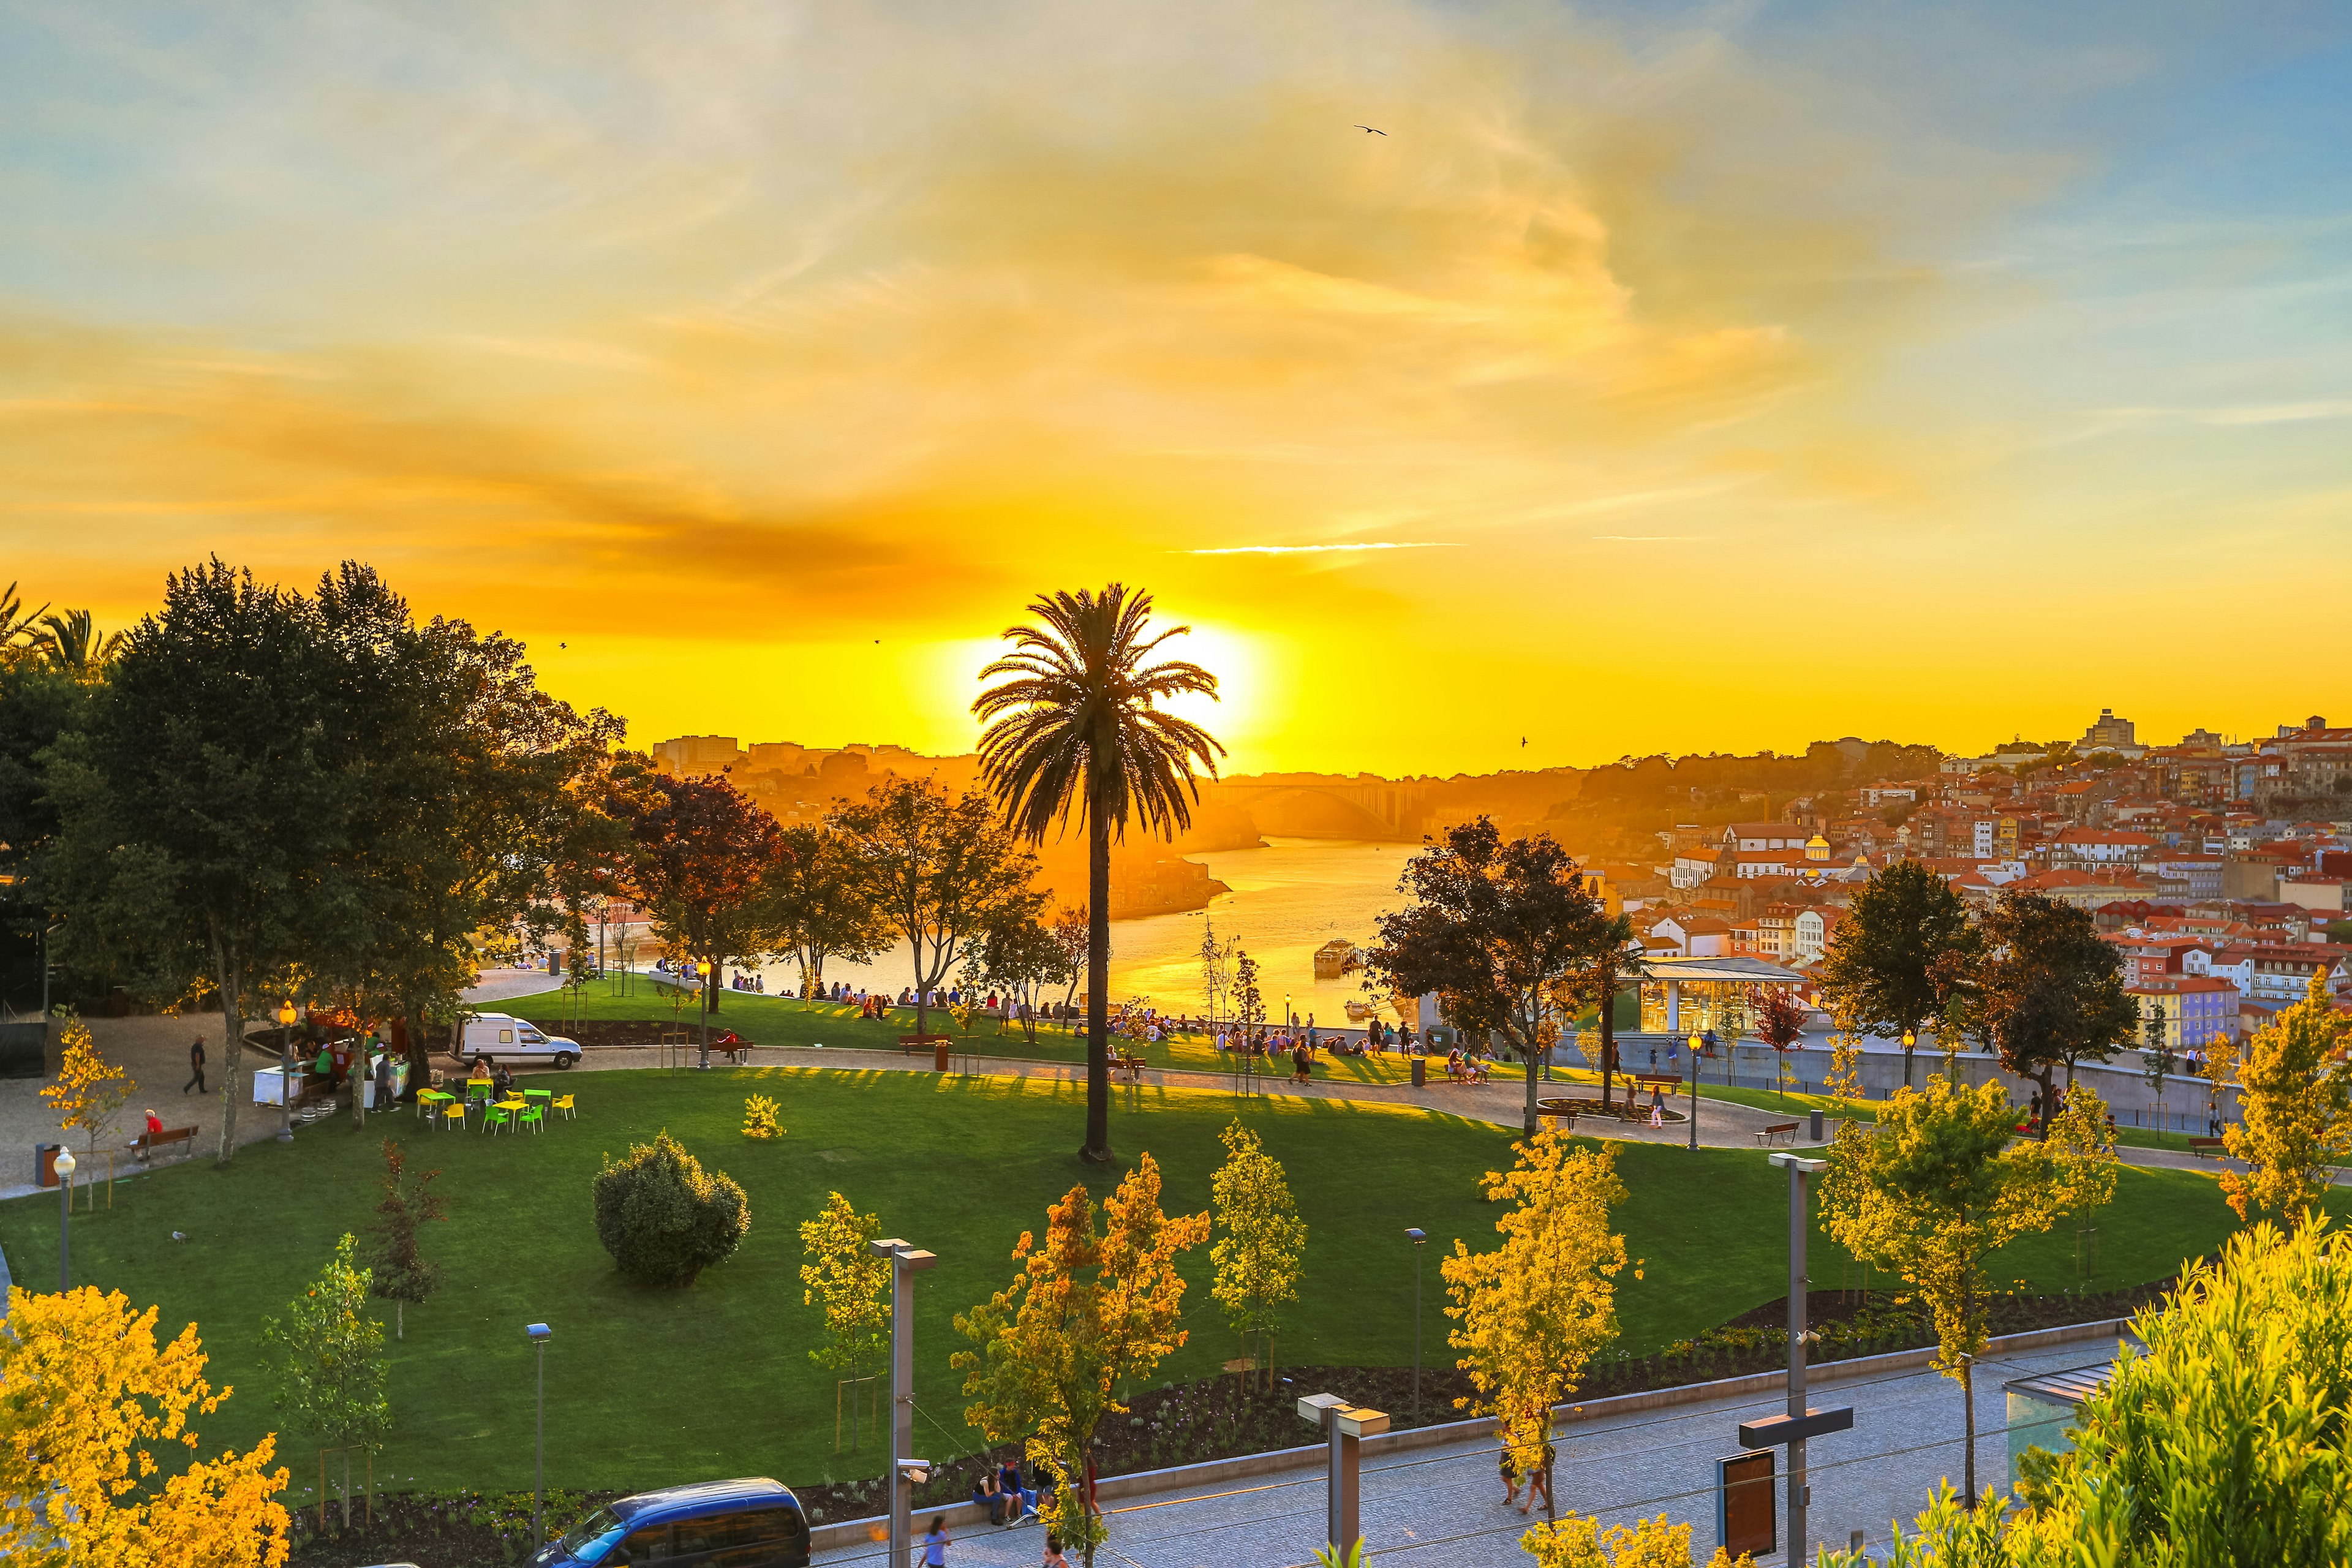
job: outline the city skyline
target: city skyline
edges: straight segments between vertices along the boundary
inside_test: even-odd
[[[1447,773],[1881,736],[1961,752],[2072,734],[2109,704],[2158,742],[2203,727],[2252,739],[2332,706],[2310,674],[2348,651],[2336,620],[2293,614],[2350,587],[2344,431],[2352,416],[2352,113],[2340,92],[2352,21],[2318,6],[2214,19],[2186,8],[1444,7],[1386,5],[863,12],[715,5],[687,32],[620,7],[236,15],[23,5],[0,20],[0,170],[18,224],[0,259],[0,535],[28,600],[89,606],[115,626],[157,603],[163,573],[213,554],[299,585],[346,555],[372,560],[418,606],[525,637],[551,690],[626,716],[634,741],[708,731],[967,751],[973,677],[1034,594],[1118,579],[1150,589],[1226,690],[1211,717],[1235,769]],[[2196,657],[2249,631],[2263,656]]]

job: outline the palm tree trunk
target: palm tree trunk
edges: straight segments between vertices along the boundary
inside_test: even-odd
[[[1614,977],[1612,973],[1601,999],[1599,1026],[1601,1047],[1602,1110],[1605,1114],[1611,1108],[1612,1079],[1615,1063],[1615,1047],[1613,1031],[1613,1007],[1616,992]]]
[[[1110,1092],[1108,1059],[1108,1000],[1109,872],[1109,823],[1098,805],[1088,804],[1088,905],[1089,945],[1087,969],[1087,1107],[1086,1142],[1080,1152],[1081,1159],[1107,1163],[1113,1158],[1108,1142],[1108,1119]]]

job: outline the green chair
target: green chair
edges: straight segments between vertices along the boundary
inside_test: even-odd
[[[553,1098],[551,1089],[528,1089],[522,1091],[525,1102],[539,1101],[538,1109],[546,1110]]]
[[[485,1113],[483,1119],[483,1129],[488,1131],[509,1124],[512,1119],[510,1113],[502,1108],[493,1105]]]
[[[490,1080],[467,1079],[467,1096],[469,1100],[488,1100],[492,1096],[495,1086]]]
[[[520,1121],[521,1124],[530,1127],[534,1132],[543,1131],[544,1116],[544,1108],[537,1104],[530,1104],[520,1112]]]

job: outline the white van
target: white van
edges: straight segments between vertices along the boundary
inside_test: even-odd
[[[499,1060],[551,1062],[559,1069],[569,1069],[579,1059],[582,1047],[572,1039],[546,1035],[531,1023],[503,1014],[480,1014],[465,1019],[458,1048],[453,1053],[465,1061],[489,1064]]]

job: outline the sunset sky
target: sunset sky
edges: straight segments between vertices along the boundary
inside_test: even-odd
[[[839,4],[0,4],[0,579],[118,625],[153,605],[163,572],[209,553],[304,583],[342,555],[371,559],[419,606],[524,636],[554,690],[624,712],[639,742],[684,731],[966,748],[972,674],[1030,594],[1119,578],[1151,588],[1228,685],[1217,725],[1239,766],[1433,771],[1599,762],[1651,750],[1787,748],[1848,732],[1966,747],[2076,731],[2107,704],[2165,741],[2199,723],[2243,734],[2340,706],[2352,616],[2352,10],[2342,5],[1407,5],[1388,0]]]

